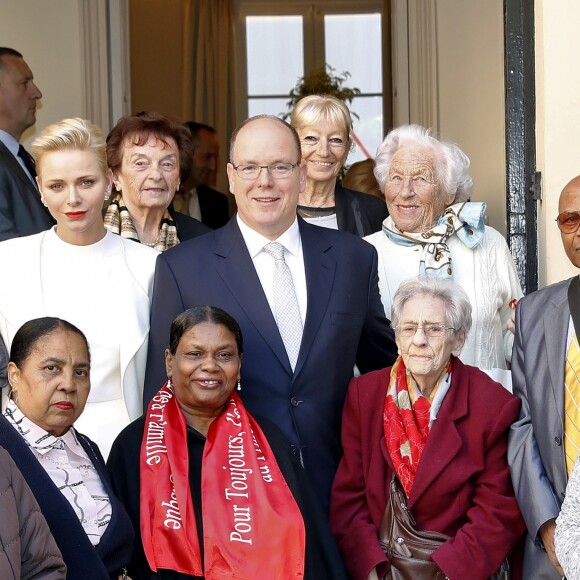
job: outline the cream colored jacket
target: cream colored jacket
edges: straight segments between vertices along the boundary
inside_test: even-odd
[[[464,363],[486,370],[495,368],[506,369],[510,361],[513,344],[513,334],[506,328],[512,313],[509,304],[510,300],[520,298],[522,293],[514,263],[506,242],[502,235],[492,228],[486,226],[484,236],[480,244],[473,250],[469,249],[455,235],[448,242],[453,264],[454,280],[465,290],[471,301],[473,323],[460,357]],[[363,238],[377,248],[378,261],[379,288],[386,315],[390,318],[392,299],[401,282],[419,274],[421,245],[405,246],[396,244],[381,231]]]

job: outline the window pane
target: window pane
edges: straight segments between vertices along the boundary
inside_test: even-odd
[[[287,112],[287,108],[286,104],[288,100],[288,96],[284,98],[274,98],[266,99],[248,98],[248,116],[250,117],[261,114],[267,114],[279,116]]]
[[[248,95],[258,95],[287,94],[303,74],[303,31],[302,16],[248,16],[246,20],[248,80]]]
[[[361,96],[354,99],[350,107],[351,112],[359,115],[359,120],[353,113],[354,134],[362,144],[372,158],[375,157],[377,149],[382,142],[384,137],[383,132],[383,101],[382,97],[367,97]],[[355,138],[355,149],[349,156],[347,162],[349,164],[367,158],[360,145]]]
[[[382,54],[381,31],[381,14],[348,14],[344,15],[325,15],[325,40],[326,62],[334,68],[338,74],[347,71],[352,75],[346,82],[347,86],[359,88],[363,93],[382,93]]]

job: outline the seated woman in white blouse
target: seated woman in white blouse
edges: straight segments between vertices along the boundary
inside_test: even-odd
[[[67,580],[101,580],[123,576],[132,552],[133,530],[128,515],[113,493],[109,483],[103,458],[94,442],[74,429],[73,425],[82,413],[90,390],[90,358],[87,340],[83,333],[69,322],[56,318],[45,317],[26,322],[14,336],[8,367],[8,380],[11,390],[7,407],[0,417],[0,444],[10,453],[33,493],[48,524],[67,567]]]
[[[70,321],[86,333],[94,362],[91,393],[78,428],[95,440],[106,457],[116,435],[142,412],[142,396],[149,326],[150,295],[157,251],[108,232],[103,223],[102,208],[111,191],[112,177],[107,165],[105,140],[99,128],[88,121],[76,118],[63,120],[45,128],[32,144],[42,200],[58,224],[47,232],[0,242],[0,261],[5,272],[11,272],[0,283],[0,334],[9,350],[16,331],[29,319],[55,315]]]

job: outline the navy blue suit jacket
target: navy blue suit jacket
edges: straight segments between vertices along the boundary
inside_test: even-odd
[[[396,348],[392,331],[384,313],[378,290],[376,250],[370,244],[349,234],[311,225],[299,219],[307,286],[307,313],[298,361],[293,373],[277,326],[235,218],[222,228],[173,248],[158,257],[155,277],[144,401],[145,406],[166,380],[164,351],[168,344],[171,321],[182,311],[195,305],[209,304],[223,308],[237,320],[242,329],[244,342],[241,395],[250,412],[267,418],[278,426],[293,445],[301,452],[305,467],[319,496],[327,506],[332,481],[341,455],[340,436],[341,415],[347,389],[355,363],[363,373],[390,365],[396,359]]]

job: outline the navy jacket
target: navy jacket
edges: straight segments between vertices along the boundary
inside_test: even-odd
[[[225,226],[161,254],[157,261],[151,317],[148,359],[144,393],[144,406],[148,403],[166,379],[164,351],[168,344],[171,321],[182,311],[195,305],[209,304],[223,308],[237,320],[243,332],[244,348],[241,377],[242,385],[241,395],[250,412],[268,419],[278,426],[292,445],[299,449],[309,476],[321,500],[328,507],[330,487],[341,455],[340,436],[341,413],[349,381],[356,363],[362,373],[392,364],[397,356],[394,337],[384,313],[378,290],[377,257],[373,246],[349,234],[308,224],[299,218],[307,286],[307,313],[298,361],[293,373],[277,326],[235,218]]]
[[[52,481],[24,440],[4,416],[0,414],[0,444],[8,451],[22,473],[33,493],[49,526],[67,567],[67,580],[101,580],[116,579],[123,569],[129,562],[132,551],[134,536],[131,522],[123,506],[114,495],[108,477],[103,458],[95,443],[85,436],[77,432],[79,442],[91,458],[109,496],[112,507],[112,514],[110,522],[99,544],[95,548],[91,543],[76,515],[69,503]]]

